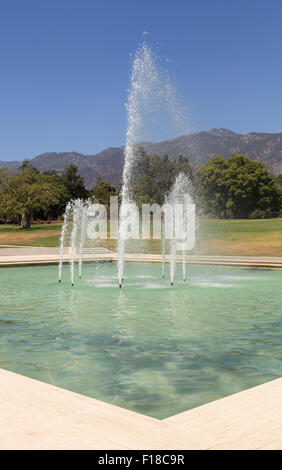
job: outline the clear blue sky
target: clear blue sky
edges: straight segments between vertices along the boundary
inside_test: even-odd
[[[84,153],[95,153],[107,147],[123,145],[125,140],[126,116],[125,107],[130,69],[129,53],[134,52],[140,42],[143,31],[148,31],[150,42],[159,54],[170,59],[169,70],[182,95],[184,105],[188,107],[192,132],[218,127],[226,127],[238,132],[246,133],[252,131],[282,132],[282,0],[82,0],[0,0],[0,160],[31,158],[46,151],[76,151]]]

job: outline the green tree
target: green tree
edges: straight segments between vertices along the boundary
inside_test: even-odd
[[[217,155],[201,166],[197,173],[198,185],[197,194],[198,192],[198,200],[206,212],[219,216],[222,212],[226,211],[227,189],[225,178],[225,174],[227,165],[223,157],[219,155]]]
[[[65,196],[64,189],[58,178],[53,175],[42,174],[34,168],[26,167],[16,174],[7,173],[4,177],[0,178],[0,217],[6,219],[17,217],[21,220],[21,229],[29,229],[31,220],[39,211],[47,212],[52,206],[60,204]]]
[[[91,194],[93,194],[97,202],[104,205],[108,208],[110,204],[110,197],[113,196],[118,196],[118,193],[115,187],[115,186],[103,181],[99,181],[97,186],[96,186],[94,190],[91,191]]]
[[[61,176],[61,179],[66,191],[66,200],[81,198],[79,199],[86,199],[89,195],[89,191],[85,188],[84,183],[84,178],[79,175],[78,171],[78,167],[72,164],[66,167]]]
[[[276,179],[278,184],[279,184],[279,187],[280,185],[282,189],[282,174],[279,174]]]
[[[44,176],[52,182],[53,188],[57,188],[56,190],[60,196],[58,202],[53,203],[49,205],[48,209],[42,208],[33,215],[42,219],[46,218],[56,219],[63,214],[67,203],[69,199],[68,196],[67,190],[63,183],[62,179],[56,170],[47,170],[42,173],[43,177]]]
[[[19,171],[23,171],[27,169],[27,168],[31,168],[32,166],[29,160],[26,159],[25,161],[24,159],[18,169]]]
[[[246,156],[233,154],[228,160],[224,160],[222,156],[216,156],[200,167],[198,171],[198,192],[199,202],[207,213],[225,217],[230,213],[236,218],[243,218],[250,217],[254,211],[258,211],[265,216],[278,213],[281,206],[281,190],[274,178],[261,163],[253,160]]]
[[[192,184],[194,181],[194,174],[187,157],[179,156],[178,160],[170,160],[168,155],[161,157],[158,155],[150,155],[145,152],[144,148],[141,147],[136,150],[136,157],[132,168],[130,186],[131,196],[139,206],[143,203],[147,203],[151,204],[156,203],[162,205],[166,196],[175,180],[176,177],[181,171],[188,175]]]

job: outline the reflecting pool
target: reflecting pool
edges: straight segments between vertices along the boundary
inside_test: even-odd
[[[129,409],[158,418],[163,418],[282,376],[282,271],[216,267],[188,267],[186,284],[181,281],[181,267],[177,267],[175,285],[171,288],[169,278],[161,280],[161,265],[146,263],[126,264],[124,288],[119,289],[117,283],[117,266],[113,263],[94,263],[84,265],[82,278],[71,287],[68,265],[63,267],[63,281],[60,285],[57,280],[57,266],[0,268],[0,367]]]

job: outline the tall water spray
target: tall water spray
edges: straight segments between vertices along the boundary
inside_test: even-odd
[[[179,246],[182,253],[182,273],[183,281],[186,281],[186,251],[193,248],[195,240],[195,206],[192,199],[191,192],[192,192],[191,183],[187,175],[182,172],[177,176],[168,196],[166,198],[166,203],[172,208],[172,212],[170,214],[170,221],[172,228],[170,246],[170,281],[172,286],[174,282],[177,249]],[[179,220],[182,224],[182,228],[179,224]],[[166,217],[164,217],[164,222],[165,224]],[[175,213],[179,211],[177,215]],[[178,222],[178,228],[176,226]]]
[[[187,133],[187,128],[186,121],[183,117],[183,110],[179,105],[173,88],[166,74],[160,66],[150,47],[144,42],[137,50],[132,66],[131,80],[127,105],[127,127],[124,164],[122,182],[118,250],[118,277],[119,285],[121,288],[124,276],[125,242],[127,238],[128,218],[126,208],[127,205],[133,202],[134,197],[131,193],[130,189],[132,170],[135,162],[138,157],[138,143],[148,140],[158,141],[168,137],[169,132]]]
[[[165,277],[165,265],[166,247],[165,228],[165,215],[166,214],[162,213],[161,220],[162,227],[161,228],[161,235],[162,253],[162,274],[163,280]]]
[[[69,201],[66,206],[65,212],[63,218],[63,223],[60,240],[60,248],[59,265],[59,269],[58,267],[59,272],[58,276],[59,280],[60,283],[62,279],[62,268],[63,258],[64,248],[66,241],[67,228],[72,218],[73,208],[73,201]]]
[[[186,134],[188,130],[182,107],[179,104],[166,72],[160,66],[150,47],[144,42],[138,49],[133,61],[130,87],[127,105],[127,127],[125,151],[125,158],[122,181],[121,202],[119,217],[118,264],[118,281],[121,288],[124,277],[125,243],[128,238],[138,238],[139,232],[139,212],[134,200],[134,195],[132,191],[133,173],[137,158],[142,158],[143,154],[140,150],[140,143],[147,141],[159,141],[181,134]],[[82,271],[83,252],[86,236],[94,238],[95,227],[103,218],[99,210],[97,215],[97,205],[91,200],[83,201],[78,199],[71,201],[67,204],[61,236],[59,270],[59,283],[62,278],[62,268],[64,247],[66,243],[66,235],[70,235],[70,260],[71,282],[74,286],[76,255],[78,251],[78,274],[81,279]],[[166,200],[167,204],[187,204],[191,209],[187,213],[191,229],[190,244],[183,245],[182,252],[182,263],[183,279],[186,280],[186,252],[187,246],[193,247],[193,241],[195,225],[195,213],[189,192],[189,183],[186,176],[182,173],[177,178]],[[179,240],[174,232],[171,238],[170,280],[173,286],[177,250]],[[162,216],[162,273],[165,278],[166,244],[165,230],[171,224],[166,220],[166,215],[163,211]],[[172,220],[173,230],[177,218],[173,212]]]
[[[80,234],[79,255],[79,266],[78,264],[79,272],[79,277],[81,280],[82,274],[82,267],[83,255],[83,251],[86,235],[88,222],[89,208],[90,208],[92,203],[90,199],[86,199],[88,200],[82,205],[81,214],[81,225]]]
[[[82,270],[83,252],[88,226],[90,221],[93,221],[93,217],[90,209],[96,208],[96,203],[89,198],[85,201],[80,199],[72,200],[68,202],[65,210],[61,235],[60,242],[59,273],[59,283],[62,279],[62,269],[64,249],[69,242],[70,246],[70,256],[69,260],[71,277],[71,284],[74,285],[76,256],[78,252],[78,263],[79,279],[82,275]]]
[[[73,224],[71,236],[71,255],[70,259],[71,275],[71,281],[72,287],[74,284],[74,277],[75,259],[75,255],[77,239],[79,229],[81,226],[81,222],[83,207],[83,201],[79,199],[78,199],[74,201],[73,218]]]

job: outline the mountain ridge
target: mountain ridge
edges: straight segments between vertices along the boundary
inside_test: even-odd
[[[282,133],[265,133],[253,132],[246,134],[240,134],[224,128],[214,128],[208,131],[202,131],[155,143],[149,142],[140,142],[149,153],[156,153],[162,156],[167,153],[170,159],[175,159],[180,154],[188,157],[191,164],[197,168],[218,153],[227,159],[233,152],[247,155],[252,159],[260,161],[275,175],[282,174]],[[117,186],[121,181],[124,158],[124,146],[120,147],[109,147],[96,154],[83,154],[75,151],[67,152],[45,152],[31,159],[30,163],[41,171],[54,170],[62,172],[66,166],[73,164],[77,165],[80,173],[85,179],[85,183],[88,188],[94,187],[97,181],[101,178]],[[0,167],[7,167],[14,170],[18,168],[23,161],[0,161]]]

